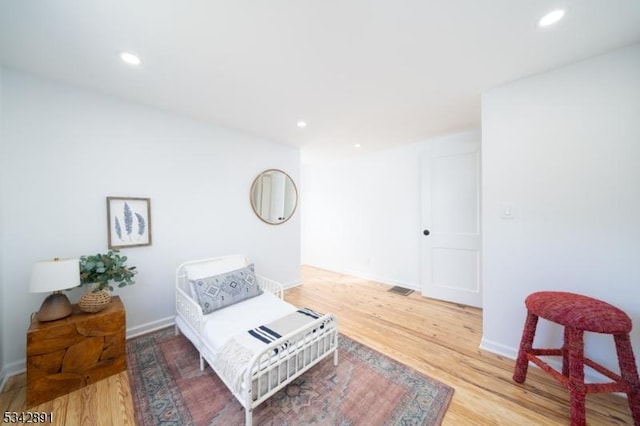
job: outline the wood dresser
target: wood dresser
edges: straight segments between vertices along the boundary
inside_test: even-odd
[[[119,296],[113,296],[108,306],[100,312],[94,313],[81,312],[77,305],[73,305],[73,314],[63,319],[47,322],[32,321],[27,332],[27,385],[26,406],[29,408],[73,391],[117,373],[126,370],[126,354],[125,339],[126,319],[124,306]]]

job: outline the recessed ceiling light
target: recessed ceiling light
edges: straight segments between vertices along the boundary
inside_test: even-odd
[[[357,143],[355,145],[354,143],[354,148],[360,148],[361,146],[361,144]]]
[[[541,18],[538,23],[538,27],[547,27],[556,23],[562,19],[565,15],[565,11],[561,9],[558,9],[548,13]]]
[[[128,64],[138,66],[141,62],[141,61],[138,56],[128,52],[122,52],[120,55],[121,59]]]
[[[299,121],[297,124],[297,125],[299,128],[303,128],[307,126],[307,123],[303,121]]]

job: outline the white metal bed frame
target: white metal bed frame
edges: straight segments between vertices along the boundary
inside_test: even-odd
[[[176,271],[176,316],[182,319],[181,325],[189,329],[192,333],[184,333],[191,341],[199,352],[200,370],[204,369],[206,360],[245,409],[245,425],[252,426],[253,409],[326,357],[333,353],[333,365],[338,366],[338,339],[337,320],[333,314],[327,314],[267,345],[249,361],[243,380],[242,389],[237,393],[216,370],[211,355],[214,351],[203,336],[206,317],[198,303],[190,297],[189,284],[184,266],[208,263],[225,258],[219,257],[191,261],[181,264]],[[257,281],[263,291],[268,291],[283,299],[283,286],[278,282],[256,275]],[[176,320],[176,335],[181,332],[179,324]],[[282,350],[282,345],[285,341],[292,343]],[[193,340],[189,334],[198,336]],[[275,354],[275,348],[280,348]]]

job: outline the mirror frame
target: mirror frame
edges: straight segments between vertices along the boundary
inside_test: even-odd
[[[267,169],[258,174],[254,179],[251,185],[249,193],[250,203],[254,213],[261,221],[267,224],[272,225],[280,225],[285,223],[291,219],[296,211],[298,206],[299,198],[297,187],[292,177],[288,174],[282,170],[273,168],[271,169]],[[258,181],[265,175],[269,174],[275,172],[283,174],[285,178],[289,180],[293,188],[295,197],[295,201],[292,212],[287,216],[286,216],[284,220],[276,222],[269,221],[262,217],[259,213],[253,197],[254,189]]]

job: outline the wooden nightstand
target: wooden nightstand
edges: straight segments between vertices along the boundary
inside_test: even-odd
[[[122,371],[126,370],[125,330],[126,326],[125,310],[119,296],[113,296],[109,306],[97,313],[84,313],[74,304],[72,315],[66,318],[49,322],[32,321],[27,333],[27,389],[26,402],[28,408],[50,400]]]

